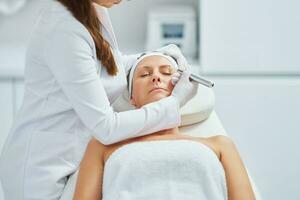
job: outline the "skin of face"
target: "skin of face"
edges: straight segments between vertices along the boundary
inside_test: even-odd
[[[104,7],[109,8],[116,4],[118,4],[123,0],[92,0],[93,2],[99,5]]]
[[[131,104],[138,108],[142,107],[142,106],[152,102],[157,101],[165,97],[170,96],[172,91],[174,87],[171,81],[171,75],[177,70],[171,66],[171,62],[167,59],[161,56],[157,55],[153,55],[145,58],[139,62],[135,70],[133,78],[133,86],[132,91]]]

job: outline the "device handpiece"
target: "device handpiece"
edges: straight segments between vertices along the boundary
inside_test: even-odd
[[[193,73],[192,72],[189,78],[190,80],[198,83],[211,88],[212,87],[214,87],[214,83],[201,77],[200,76]],[[180,69],[179,70],[178,68],[178,72],[181,73],[184,71]]]

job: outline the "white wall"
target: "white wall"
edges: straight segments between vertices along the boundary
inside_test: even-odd
[[[300,139],[299,115],[300,111],[300,79],[288,77],[255,77],[215,76],[208,77],[215,81],[216,106],[216,110],[223,125],[227,132],[234,140],[244,161],[256,183],[264,200],[296,200],[300,199],[299,185],[300,175],[300,152],[298,148]]]
[[[42,7],[46,6],[49,1],[50,0],[27,0],[27,4],[19,11],[16,14],[7,16],[0,13],[0,46],[2,42],[3,43],[26,43],[28,40],[29,36],[36,21],[36,18],[40,12]]]
[[[300,47],[300,42],[299,38],[300,32],[300,17],[299,13],[300,7],[300,0],[245,0],[241,1],[233,0],[220,1],[216,0],[201,0],[200,10],[201,24],[201,53],[200,57],[202,67],[205,72],[218,74],[222,73],[233,74],[249,73],[256,74],[260,73],[277,74],[287,73],[290,74],[296,73],[300,74],[300,61],[299,57]]]

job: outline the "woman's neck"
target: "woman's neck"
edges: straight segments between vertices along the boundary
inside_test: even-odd
[[[174,127],[176,128],[162,130],[154,133],[151,135],[158,135],[156,136],[160,135],[158,136],[162,135],[166,135],[179,134],[179,130],[178,127]]]
[[[169,137],[173,138],[174,136],[177,137],[178,137],[179,133],[179,129],[178,127],[174,127],[176,128],[162,130],[151,134],[142,136],[135,138],[127,139],[132,142],[146,140],[155,140],[165,138],[169,138]],[[129,142],[126,139],[125,143]]]

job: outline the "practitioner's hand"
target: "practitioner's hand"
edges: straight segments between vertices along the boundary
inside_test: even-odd
[[[173,75],[172,73],[171,82],[174,86],[175,85],[177,85],[175,84],[179,81],[181,74],[179,72],[175,72]]]
[[[171,95],[177,98],[180,104],[180,107],[184,106],[186,103],[196,95],[198,88],[198,83],[194,82],[192,82],[189,80],[190,74],[190,70],[188,69],[184,71],[183,71],[181,75],[179,73],[179,78],[178,75],[173,75],[172,79],[172,83],[176,81],[177,79],[177,83],[176,83]]]
[[[184,71],[185,69],[186,71],[186,66],[188,66],[187,61],[183,55],[180,49],[174,44],[171,44],[166,46],[156,50],[156,51],[167,55],[173,57],[176,61],[178,65],[178,68]]]

